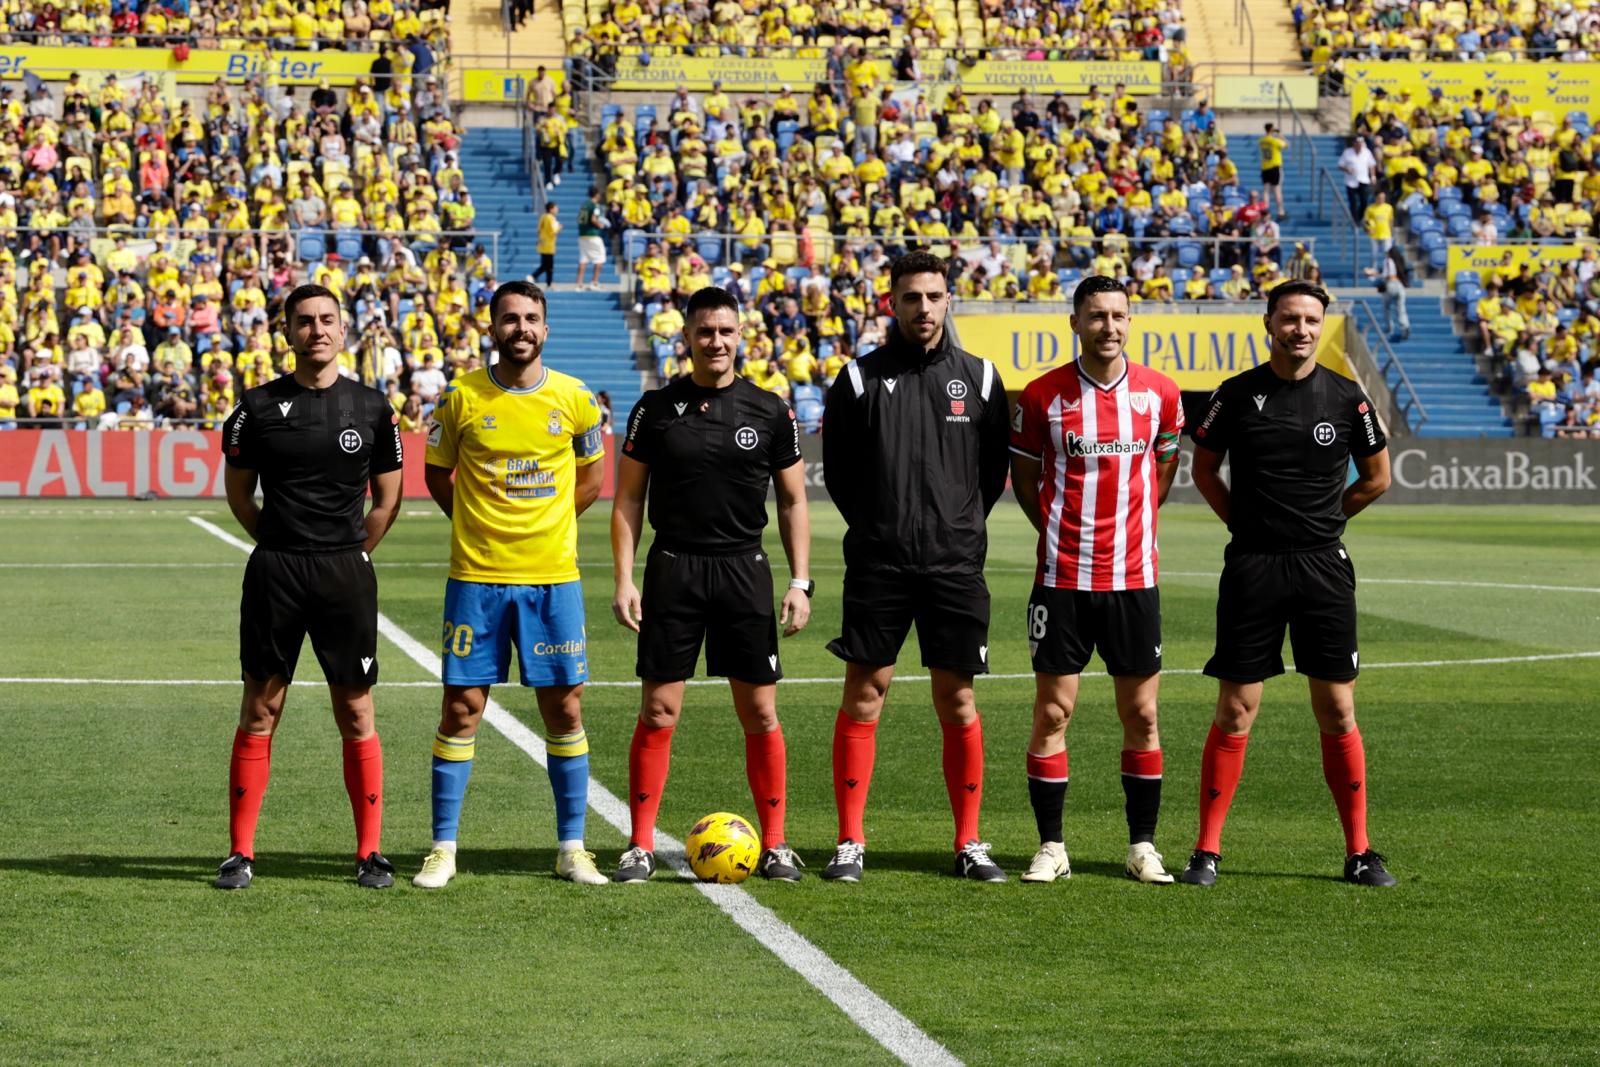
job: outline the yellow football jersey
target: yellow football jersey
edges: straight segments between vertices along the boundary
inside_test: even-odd
[[[576,467],[600,461],[604,455],[600,412],[593,396],[581,380],[546,368],[540,384],[521,390],[501,386],[488,367],[456,377],[433,411],[425,463],[455,470],[450,577],[460,580],[501,584],[554,584],[578,580],[576,518],[574,500]]]

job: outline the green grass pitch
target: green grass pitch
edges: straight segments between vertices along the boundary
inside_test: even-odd
[[[1338,882],[1342,844],[1300,678],[1269,682],[1214,891],[1139,886],[1124,880],[1118,731],[1105,678],[1087,678],[1069,738],[1074,772],[1066,828],[1076,876],[1053,886],[1023,886],[1014,877],[1036,846],[1023,769],[1032,687],[1027,677],[978,683],[989,757],[983,829],[1013,881],[990,887],[947,878],[950,824],[926,682],[897,681],[889,696],[868,816],[868,877],[856,887],[816,879],[835,836],[828,755],[838,684],[786,684],[779,697],[790,757],[790,839],[813,870],[799,886],[750,884],[749,892],[966,1063],[1592,1063],[1600,1059],[1597,844],[1600,840],[1600,661],[1569,655],[1600,652],[1600,511],[1379,507],[1353,522],[1348,540],[1361,577],[1362,673],[1357,706],[1369,753],[1372,837],[1402,884],[1368,892]],[[195,513],[237,532],[222,504],[12,502],[0,507],[0,576],[8,609],[0,672],[6,679],[215,680],[205,687],[5,681],[0,709],[0,1062],[257,1062],[534,1063],[889,1062],[888,1052],[684,882],[584,889],[551,879],[553,830],[548,780],[524,754],[486,728],[462,824],[461,876],[444,892],[357,890],[337,739],[309,648],[278,738],[252,891],[225,895],[207,886],[226,848],[226,763],[237,710],[237,604],[243,555],[186,520]],[[1215,687],[1194,673],[1209,654],[1223,530],[1204,510],[1176,505],[1162,514],[1166,666],[1161,700],[1167,787],[1159,843],[1174,869],[1193,846],[1198,761]],[[695,687],[677,736],[661,826],[679,837],[705,811],[750,811],[737,726],[724,687]],[[378,689],[387,778],[385,850],[408,880],[429,843],[428,762],[439,692],[430,684]],[[448,527],[425,502],[411,501],[379,554],[382,611],[431,648],[440,623]],[[1033,536],[1009,501],[991,521],[992,669],[1023,676]],[[829,506],[814,506],[815,613],[809,630],[783,645],[791,679],[839,678],[823,643],[837,632],[841,523]],[[605,505],[581,520],[593,677],[630,681],[633,643],[611,618]],[[591,686],[584,703],[595,777],[621,795],[637,689]],[[387,642],[380,645],[383,682],[429,682],[428,675]],[[608,869],[624,839],[591,813],[589,840]],[[503,687],[496,697],[537,726],[529,694]],[[901,669],[922,675],[912,644]]]

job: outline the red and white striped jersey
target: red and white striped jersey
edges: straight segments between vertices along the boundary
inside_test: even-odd
[[[1021,394],[1012,422],[1011,450],[1041,462],[1039,504],[1044,521],[1036,581],[1045,587],[1091,591],[1114,591],[1151,588],[1157,584],[1157,460],[1175,456],[1184,419],[1180,391],[1172,378],[1130,361],[1123,376],[1109,386],[1093,381],[1074,362],[1031,381]]]

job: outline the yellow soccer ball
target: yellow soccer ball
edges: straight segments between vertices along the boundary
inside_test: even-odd
[[[693,825],[686,842],[687,860],[693,872],[701,881],[729,884],[741,883],[754,871],[761,852],[760,836],[749,821],[740,815],[724,812],[704,816]]]

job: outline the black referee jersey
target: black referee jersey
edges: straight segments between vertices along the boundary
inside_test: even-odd
[[[648,519],[656,534],[656,544],[682,552],[724,554],[758,548],[767,519],[767,491],[773,475],[801,461],[798,424],[788,402],[740,377],[722,389],[701,387],[687,376],[642,396],[629,416],[622,454],[651,467],[647,491]]]
[[[363,523],[368,486],[372,477],[402,467],[402,448],[397,416],[382,393],[341,376],[327,389],[307,389],[290,374],[246,391],[224,424],[222,446],[229,465],[259,472],[265,500],[255,537],[260,546],[281,551],[330,552],[361,548],[366,538]]]
[[[1309,551],[1337,544],[1347,523],[1341,507],[1350,456],[1374,456],[1388,445],[1370,400],[1355,382],[1319,365],[1302,380],[1284,380],[1265,363],[1226,380],[1216,391],[1192,434],[1198,446],[1230,456],[1231,472],[1228,525],[1234,543],[1249,552]]]

